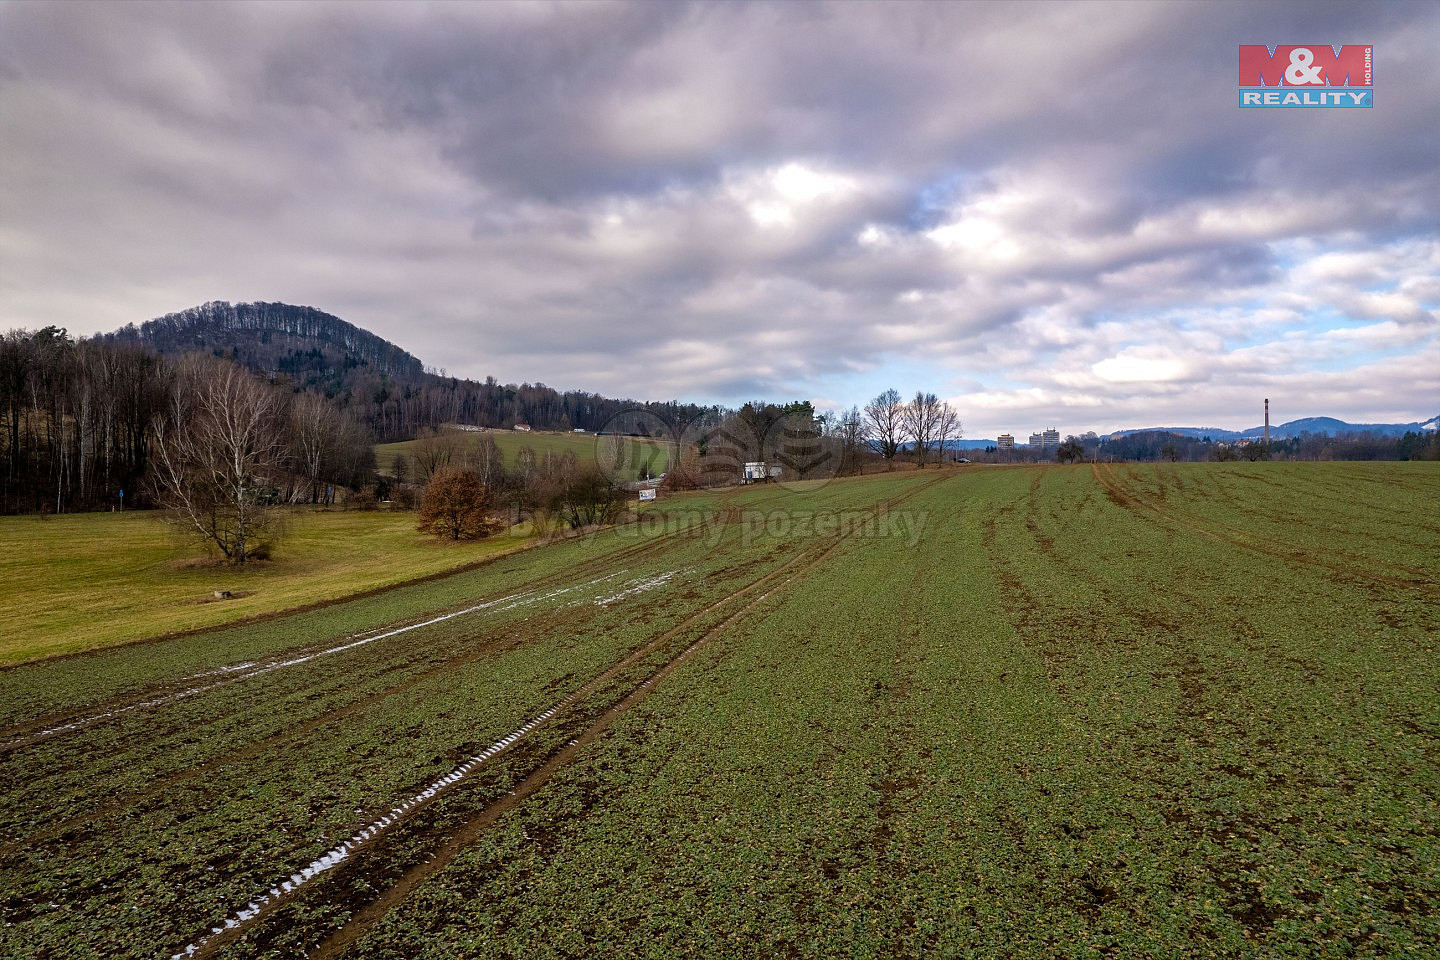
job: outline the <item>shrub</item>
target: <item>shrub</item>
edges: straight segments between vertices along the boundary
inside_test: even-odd
[[[628,501],[628,495],[598,468],[582,472],[572,479],[565,489],[561,503],[561,513],[565,520],[573,529],[614,523],[624,511]]]
[[[369,488],[364,488],[351,492],[345,497],[344,504],[345,510],[360,511],[372,511],[377,509],[378,501],[374,491]]]
[[[420,504],[418,529],[436,536],[453,540],[482,538],[504,528],[504,522],[495,516],[496,499],[477,474],[469,470],[442,471],[434,476],[423,492]]]

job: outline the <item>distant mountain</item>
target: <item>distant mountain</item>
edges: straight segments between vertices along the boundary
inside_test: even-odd
[[[1377,424],[1352,423],[1328,417],[1312,417],[1287,422],[1278,427],[1271,425],[1271,438],[1288,439],[1306,433],[1331,436],[1350,433],[1369,433],[1385,436],[1399,437],[1410,431],[1435,430],[1440,422],[1440,417],[1424,422]],[[1247,432],[1247,436],[1262,436],[1265,429],[1261,426]]]
[[[1147,427],[1145,428],[1132,428],[1116,431],[1109,435],[1113,437],[1146,434],[1173,434],[1193,439],[1201,439],[1208,437],[1213,440],[1235,440],[1248,435],[1244,432],[1212,427]]]
[[[424,370],[421,361],[401,348],[346,321],[312,307],[262,302],[233,304],[215,301],[126,327],[105,337],[110,341],[142,343],[160,353],[210,352],[228,356],[245,366],[274,375],[283,374],[303,385],[334,388],[347,372],[361,366],[401,382],[418,382]]]
[[[1408,432],[1440,429],[1440,416],[1428,421],[1399,424],[1359,424],[1328,417],[1308,417],[1270,426],[1271,439],[1288,439],[1307,434],[1332,436],[1354,433],[1371,433],[1383,436],[1398,437]],[[1129,436],[1145,433],[1170,433],[1194,439],[1232,440],[1263,437],[1265,428],[1261,425],[1244,431],[1236,431],[1219,428],[1181,427],[1151,427],[1116,431],[1112,436]]]
[[[988,447],[997,446],[997,441],[993,439],[969,438],[947,440],[943,448],[954,451],[963,450],[982,450]],[[914,442],[908,442],[901,445],[901,449],[908,451],[914,448]]]

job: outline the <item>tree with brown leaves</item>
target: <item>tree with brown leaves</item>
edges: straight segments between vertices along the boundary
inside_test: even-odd
[[[494,495],[477,473],[470,470],[445,470],[433,477],[425,488],[420,504],[418,530],[451,540],[480,539],[504,528],[505,524],[496,514],[498,504]]]

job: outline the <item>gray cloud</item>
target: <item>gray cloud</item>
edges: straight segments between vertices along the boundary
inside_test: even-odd
[[[0,211],[0,315],[6,326],[56,323],[89,334],[214,298],[309,302],[376,331],[451,372],[643,396],[725,400],[798,395],[857,403],[887,385],[951,390],[975,434],[1055,423],[1074,430],[1161,419],[1250,425],[1254,395],[1293,392],[1307,414],[1432,416],[1439,392],[1424,377],[1392,378],[1380,393],[1359,386],[1440,350],[1437,236],[1440,12],[1431,4],[468,4],[0,5]],[[1237,110],[1236,45],[1294,40],[1375,43],[1378,87],[1373,111]]]

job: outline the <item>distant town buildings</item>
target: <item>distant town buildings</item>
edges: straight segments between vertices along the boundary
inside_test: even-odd
[[[1060,444],[1060,435],[1057,428],[1049,428],[1043,431],[1032,433],[1029,438],[1029,445],[1032,453],[1037,452],[1043,454],[1057,451]],[[1004,450],[1004,444],[1000,443],[1000,448]],[[1011,442],[1013,450],[1013,437]]]
[[[1048,455],[1058,451],[1061,441],[1060,433],[1056,427],[1030,433],[1027,447],[1020,448],[1030,455]],[[1012,455],[1017,452],[1016,436],[1008,433],[1002,433],[997,438],[995,450],[1000,453]]]

